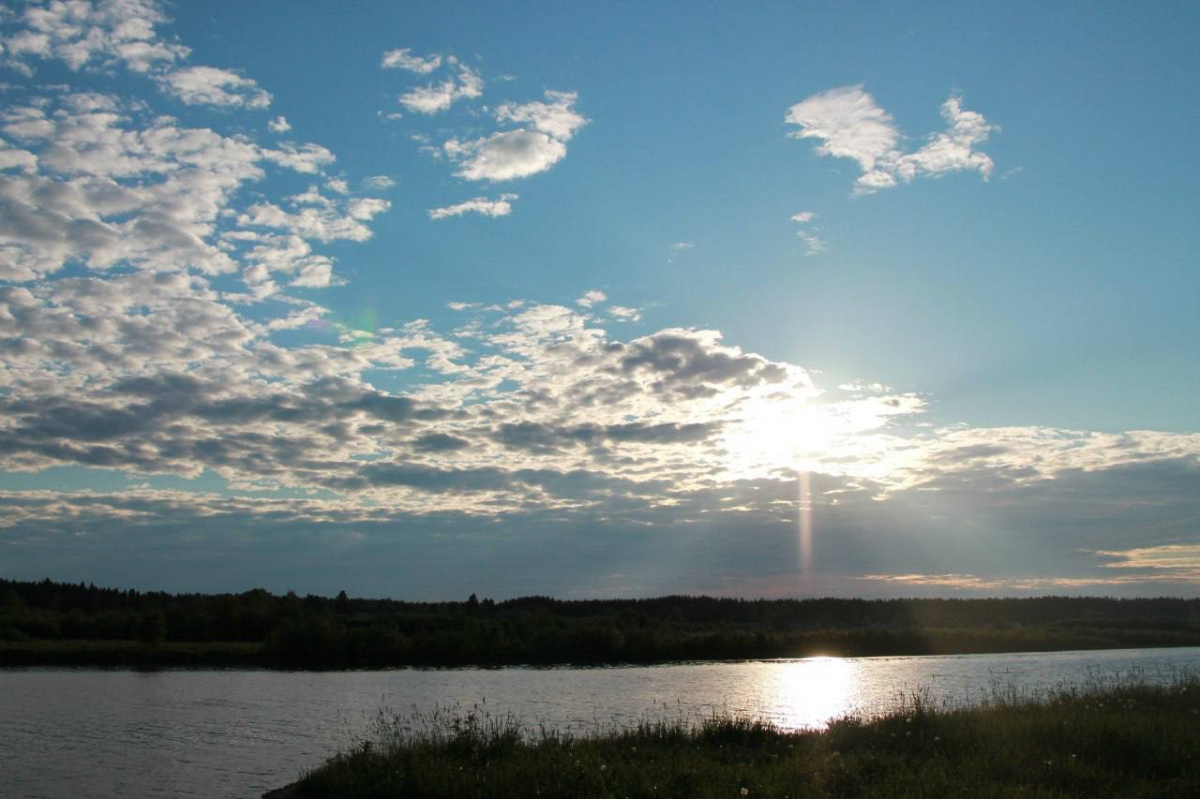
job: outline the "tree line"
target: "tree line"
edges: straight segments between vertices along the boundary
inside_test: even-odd
[[[631,662],[800,656],[810,654],[855,655],[911,654],[1200,644],[1200,599],[1064,597],[969,599],[797,599],[753,600],[699,596],[670,596],[646,599],[566,600],[535,596],[499,601],[471,596],[462,601],[422,602],[349,597],[344,590],[335,597],[251,590],[238,594],[170,594],[47,581],[0,580],[0,663],[6,650],[28,651],[30,642],[139,641],[150,647],[174,643],[237,642],[258,644],[253,657],[268,664],[306,666]]]

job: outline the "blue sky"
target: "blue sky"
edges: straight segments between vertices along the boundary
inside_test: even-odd
[[[1193,5],[727,4],[261,4],[6,3],[0,25],[4,118],[0,130],[0,333],[2,568],[5,573],[189,590],[289,589],[437,598],[467,593],[596,595],[707,592],[746,595],[1042,592],[1195,594],[1200,583],[1197,252],[1198,13]]]

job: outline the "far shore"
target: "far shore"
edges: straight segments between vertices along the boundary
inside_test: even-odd
[[[0,642],[0,667],[31,667],[48,666],[118,668],[245,668],[322,671],[373,668],[453,668],[637,666],[706,662],[727,662],[814,657],[881,657],[1020,653],[1195,647],[1200,645],[1200,637],[1140,635],[1135,638],[1085,636],[1047,640],[1044,635],[993,635],[970,630],[908,631],[873,648],[868,644],[881,642],[878,633],[865,634],[866,644],[851,631],[838,635],[834,642],[823,636],[809,644],[785,648],[770,646],[757,653],[752,649],[738,655],[622,658],[618,656],[565,658],[552,657],[412,658],[401,660],[331,661],[307,661],[282,658],[254,642],[167,642],[156,644],[133,640],[31,640],[19,642]]]

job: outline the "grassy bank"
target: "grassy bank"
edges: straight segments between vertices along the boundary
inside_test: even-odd
[[[846,718],[819,732],[785,732],[763,721],[730,717],[688,721],[646,722],[633,729],[576,737],[548,732],[530,734],[511,719],[493,719],[474,714],[454,718],[382,719],[372,740],[334,758],[275,796],[380,799],[384,797],[744,797],[1069,797],[1200,797],[1200,681],[1191,680],[1164,687],[1136,685],[1061,692],[1038,698],[999,695],[972,709],[937,709],[920,697],[911,697],[899,711],[877,719]]]

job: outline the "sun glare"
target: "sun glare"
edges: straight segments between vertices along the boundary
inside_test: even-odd
[[[815,657],[784,664],[782,668],[770,671],[775,684],[770,687],[770,694],[774,697],[776,718],[780,726],[789,729],[824,729],[829,721],[853,709],[855,668],[851,661],[834,657]]]

